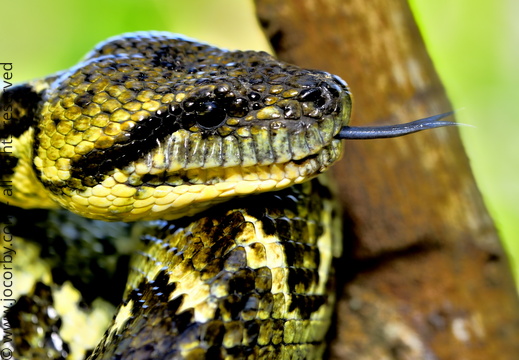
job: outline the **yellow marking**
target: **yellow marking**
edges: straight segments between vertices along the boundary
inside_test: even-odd
[[[115,311],[114,306],[99,298],[93,302],[91,311],[85,311],[80,309],[79,303],[81,297],[79,291],[72,286],[69,282],[65,282],[61,288],[57,289],[54,294],[54,306],[61,319],[61,324],[60,333],[64,342],[69,344],[72,356],[70,356],[70,360],[75,360],[84,359],[86,352],[85,350],[94,348],[97,344],[108,326]]]
[[[229,180],[229,181],[217,183],[214,186],[215,189],[219,192],[225,191],[226,190],[233,189],[235,186],[235,182]]]
[[[43,176],[50,180],[53,180],[58,178],[58,170],[54,167],[50,167],[48,166],[43,169]]]
[[[242,325],[237,321],[233,321],[235,322],[226,323],[226,331],[224,335],[223,342],[223,346],[226,348],[231,348],[242,344],[243,338]]]
[[[302,176],[300,176],[295,179],[294,178],[294,183],[297,184],[302,183],[308,180],[308,177]]]
[[[115,184],[116,186],[116,182],[113,177],[108,177],[102,182],[102,186],[107,187],[105,188],[110,188],[114,187]],[[112,192],[113,194],[113,189]]]
[[[250,194],[254,192],[258,189],[260,183],[257,181],[244,181],[237,183],[234,189],[235,193],[238,194]]]
[[[65,146],[65,140],[64,135],[63,135],[59,133],[55,133],[51,138],[51,145],[55,148],[60,149],[64,144]]]
[[[118,197],[113,200],[113,205],[117,207],[122,207],[122,206],[126,207],[127,206],[131,206],[130,209],[133,207],[133,203],[135,202],[135,199],[131,197]]]
[[[163,205],[158,205],[156,202],[151,208],[151,212],[156,213],[154,214],[165,213],[172,207],[172,204],[170,203]],[[154,219],[158,217],[156,216],[152,217],[154,218]]]
[[[97,185],[92,188],[92,195],[100,197],[105,197],[111,193],[111,189],[109,188],[107,188],[102,185]]]
[[[148,165],[141,161],[140,161],[135,164],[135,173],[140,176],[148,174],[150,172],[150,168]]]
[[[60,150],[60,156],[63,158],[72,158],[76,153],[75,151],[75,147],[69,144],[64,144],[62,148]],[[60,160],[62,159],[58,159],[58,161]]]
[[[259,190],[263,191],[267,191],[273,189],[277,184],[278,183],[274,180],[263,180],[259,185]]]
[[[207,185],[191,185],[189,186],[188,187],[188,191],[192,193],[198,193],[202,192],[205,187],[207,187]]]
[[[174,201],[179,195],[174,193],[170,191],[168,194],[167,194],[159,198],[156,198],[155,204],[158,205],[167,205],[171,206],[171,205]]]
[[[177,186],[173,188],[173,192],[180,195],[181,194],[183,194],[189,191],[189,185],[180,185],[182,186]]]
[[[151,208],[151,207],[155,202],[155,198],[151,196],[152,197],[147,197],[149,198],[135,200],[134,204],[135,208],[142,208],[146,207]]]
[[[105,197],[100,197],[93,195],[89,197],[88,196],[88,200],[89,204],[95,207],[100,208],[108,208],[111,204],[110,200],[109,202]]]
[[[275,242],[270,243],[265,243],[265,247],[267,256],[267,262],[266,266],[271,269],[278,268],[284,266],[285,262],[284,250],[280,244]],[[274,238],[275,241],[278,240]]]
[[[271,268],[272,278],[272,287],[271,292],[274,294],[288,292],[288,288],[286,279],[288,279],[288,269],[280,267]],[[271,256],[267,251],[267,259]],[[283,257],[283,263],[285,260]]]
[[[75,203],[82,206],[89,206],[88,199],[76,194],[75,194],[71,196],[71,200]]]
[[[178,93],[175,97],[175,101],[179,103],[183,101],[185,98],[186,97],[186,93]]]
[[[86,130],[83,135],[83,139],[86,141],[94,142],[95,141],[103,134],[102,129],[98,127],[94,127],[94,126]]]
[[[121,184],[116,184],[111,188],[110,193],[116,197],[129,198],[133,196],[134,196],[137,191],[137,189],[133,187],[131,187]]]
[[[110,115],[110,120],[116,122],[122,122],[130,119],[130,113],[127,111],[121,108],[117,110]],[[106,134],[106,130],[105,128],[105,132]]]
[[[221,193],[220,197],[230,197],[236,195],[235,191],[234,189],[230,189]]]
[[[121,124],[116,122],[110,122],[103,130],[106,135],[110,136],[114,136],[118,135],[121,131]],[[117,112],[111,115],[113,116],[117,113],[122,111],[125,112],[122,110],[117,110]]]
[[[92,194],[92,188],[90,187],[91,188],[87,188],[79,194],[82,195],[80,196],[87,198],[91,196]]]
[[[70,172],[68,171],[64,171],[58,170],[57,174],[59,179],[63,181],[68,180],[70,177]]]
[[[151,100],[155,94],[154,91],[150,90],[143,90],[137,95],[136,99],[139,101],[144,102]]]
[[[173,93],[169,93],[165,95],[162,98],[161,102],[165,104],[168,104],[175,100],[175,95]]]
[[[53,161],[53,162],[59,158],[60,158],[59,149],[55,148],[49,148],[47,151],[47,158]]]
[[[89,205],[86,209],[82,208],[75,208],[70,204],[59,202],[62,206],[72,210],[78,214],[83,216],[87,215],[93,218],[97,219],[110,220],[114,220],[109,216],[108,209],[110,206],[99,207],[94,205]],[[87,199],[90,201],[91,197]]]
[[[95,142],[94,146],[99,149],[106,149],[112,147],[113,143],[114,145],[115,140],[114,138],[109,136],[103,135],[104,136],[100,136]]]
[[[111,328],[111,331],[120,332],[122,331],[123,327],[127,320],[131,318],[133,315],[131,311],[132,308],[134,304],[133,305],[133,300],[131,300],[126,304],[121,306],[118,311],[114,320],[113,324]]]
[[[152,206],[150,205],[145,205],[141,207],[135,207],[131,210],[128,221],[131,221],[139,219],[146,215],[150,210]]]
[[[275,85],[270,88],[270,93],[273,94],[277,94],[281,93],[284,89],[283,85]]]
[[[160,103],[157,101],[151,100],[153,101],[148,101],[144,103],[143,102],[142,108],[145,110],[153,112],[157,111],[160,107]]]
[[[259,180],[259,178],[257,170],[258,166],[253,166],[249,167],[246,167],[242,168],[242,177],[244,181],[252,181]]]
[[[23,249],[23,251],[18,251],[16,254],[16,261],[12,261],[13,271],[16,276],[16,281],[13,281],[13,293],[16,298],[28,294],[34,287],[38,281],[48,284],[52,282],[51,270],[49,264],[40,258],[40,247],[36,244],[32,242],[29,242],[21,238],[16,237],[12,243],[16,244],[17,249]],[[8,234],[4,226],[0,226],[2,234]]]
[[[287,178],[283,179],[276,184],[276,188],[279,189],[280,189],[284,188],[293,184],[293,183],[294,182]]]
[[[75,106],[72,107],[66,110],[64,114],[66,118],[70,120],[74,120],[78,118],[82,113],[81,109],[80,107],[75,105]]]
[[[235,118],[229,118],[226,120],[226,124],[230,126],[235,126],[239,124],[240,120],[241,119]]]
[[[89,141],[83,140],[78,144],[76,145],[75,150],[76,154],[81,155],[83,155],[89,153],[94,148],[94,144],[93,143]]]
[[[113,174],[113,176],[114,180],[121,184],[126,182],[128,179],[128,175],[125,174],[119,171],[118,171]]]
[[[82,114],[88,116],[93,117],[100,113],[101,111],[101,107],[96,103],[90,103],[84,108],[83,109]]]
[[[56,127],[56,131],[63,135],[67,135],[71,130],[73,127],[73,121],[60,121]]]
[[[165,196],[171,192],[171,187],[169,186],[160,186],[156,188],[155,187],[153,194],[154,197],[157,198],[161,198]]]
[[[217,198],[220,193],[221,192],[217,190],[215,186],[207,186],[203,188],[200,194],[200,198],[203,199],[213,199]]]
[[[292,163],[289,163],[284,166],[284,169],[286,178],[293,179],[299,177],[299,167],[296,165]]]
[[[224,175],[225,181],[230,182],[234,182],[236,183],[242,181],[243,177],[242,175],[241,168],[239,167],[230,167],[224,169]]]
[[[278,108],[274,106],[267,106],[257,111],[256,117],[261,120],[265,120],[276,119],[281,118],[282,114],[281,109]]]
[[[253,218],[248,219],[250,218],[246,215],[244,219],[248,220],[242,227],[240,232],[235,239],[235,242],[240,245],[249,245],[250,242],[259,241],[263,241],[263,235],[260,223],[257,219]],[[249,246],[245,246],[246,252]]]
[[[189,193],[182,194],[176,199],[175,200],[172,205],[177,208],[182,207],[188,205],[198,198],[198,194],[195,194],[187,192]]]
[[[130,118],[132,121],[136,122],[149,118],[150,114],[148,111],[142,110],[140,111],[138,111],[132,114]]]
[[[293,97],[297,95],[298,95],[299,91],[295,89],[290,89],[286,91],[281,95],[285,98],[288,98]]]

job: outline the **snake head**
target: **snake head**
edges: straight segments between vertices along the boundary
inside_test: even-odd
[[[194,214],[218,202],[237,196],[280,189],[305,181],[323,172],[341,156],[341,141],[335,137],[349,120],[351,108],[350,94],[344,80],[325,72],[306,70],[277,60],[267,53],[250,51],[227,51],[170,33],[145,32],[122,35],[100,44],[76,66],[47,80],[45,88],[38,92],[38,101],[33,114],[32,139],[24,141],[30,149],[35,176],[47,190],[48,197],[73,211],[92,218],[129,221],[158,218],[170,219]]]

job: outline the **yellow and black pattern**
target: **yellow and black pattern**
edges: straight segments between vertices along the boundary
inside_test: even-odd
[[[349,121],[351,102],[346,84],[336,76],[320,71],[305,70],[279,61],[266,53],[221,50],[174,34],[153,32],[122,35],[100,44],[77,66],[46,78],[14,87],[0,97],[2,116],[10,118],[0,124],[0,182],[9,184],[10,192],[0,194],[0,201],[26,209],[63,207],[90,220],[62,215],[64,210],[51,210],[48,216],[64,216],[67,230],[58,236],[44,232],[35,237],[18,230],[25,247],[35,247],[46,276],[34,274],[30,288],[19,289],[19,300],[8,315],[15,340],[15,354],[20,360],[43,356],[53,359],[243,359],[320,359],[325,349],[324,342],[333,309],[333,259],[340,255],[338,212],[323,174],[341,155],[341,142],[337,134]],[[107,322],[121,294],[102,281],[122,283],[113,273],[119,255],[135,252],[122,302],[116,311],[111,326],[92,326],[92,319],[102,315]],[[102,221],[133,222],[139,220],[156,220],[155,225],[126,225],[104,226]],[[83,331],[101,342],[96,346],[76,338]],[[89,277],[87,269],[97,262],[97,267],[112,270]],[[143,245],[136,251],[131,243],[143,231]],[[114,239],[103,239],[102,230],[116,234]],[[79,237],[85,241],[80,244],[68,240]],[[62,249],[91,249],[93,251],[66,251]],[[63,305],[63,297],[74,299]],[[56,243],[53,239],[69,239]]]
[[[166,359],[175,358],[198,359],[255,359],[259,358],[302,359],[320,359],[325,349],[325,337],[330,325],[334,299],[332,262],[340,253],[338,226],[333,221],[337,214],[329,191],[318,180],[278,192],[255,196],[246,200],[234,200],[232,208],[225,204],[202,216],[177,223],[161,222],[156,234],[146,237],[147,244],[146,251],[135,257],[125,300],[106,336],[91,359]]]

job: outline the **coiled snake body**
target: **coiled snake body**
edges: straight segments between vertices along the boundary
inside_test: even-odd
[[[19,286],[17,303],[12,302],[7,319],[12,331],[14,355],[19,359],[41,358],[64,359],[197,359],[210,358],[321,359],[334,303],[333,261],[339,257],[341,244],[339,213],[326,178],[319,176],[341,156],[341,139],[347,136],[351,104],[348,88],[342,80],[325,72],[306,70],[281,62],[266,53],[226,51],[171,34],[151,32],[122,35],[100,44],[77,66],[44,79],[13,87],[1,95],[2,110],[0,168],[1,183],[10,190],[0,195],[2,202],[27,209],[63,207],[89,219],[129,222],[155,219],[144,226],[141,247],[135,251],[129,247],[132,229],[122,223],[114,223],[112,243],[99,240],[97,228],[109,226],[56,211],[47,214],[46,234],[31,235],[22,223],[32,221],[23,214],[17,219],[21,235],[41,242],[41,249],[19,237],[19,258],[12,261],[21,278],[30,273],[32,278]],[[126,253],[135,252],[123,299],[114,316],[108,288],[119,288],[111,274],[99,275],[103,264],[117,272],[113,255],[125,248]],[[93,238],[88,250],[54,241],[55,250],[48,250],[48,239]],[[71,224],[51,230],[48,224],[58,217]],[[102,325],[112,316],[108,330]]]

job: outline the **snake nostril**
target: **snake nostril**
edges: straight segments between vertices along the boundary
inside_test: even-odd
[[[312,88],[308,89],[305,89],[300,92],[298,99],[305,102],[310,101],[314,102],[315,101],[319,100],[322,96],[322,92],[320,88]]]

